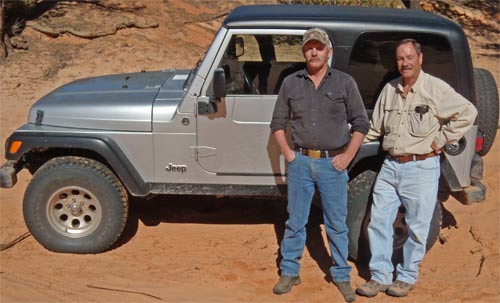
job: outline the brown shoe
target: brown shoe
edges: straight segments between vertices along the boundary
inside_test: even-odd
[[[399,280],[396,280],[387,290],[387,294],[396,297],[404,297],[408,295],[408,294],[414,287],[413,285]]]
[[[391,285],[384,285],[376,281],[372,280],[370,280],[362,285],[356,289],[356,293],[360,295],[368,297],[372,297],[376,296],[379,292],[385,292],[388,288]]]
[[[354,302],[356,297],[355,293],[351,286],[349,281],[342,281],[344,282],[340,282],[334,283],[343,296],[345,301],[348,302]]]
[[[290,292],[292,287],[301,283],[300,277],[298,276],[286,276],[282,275],[276,285],[274,286],[273,291],[274,294],[284,294]]]

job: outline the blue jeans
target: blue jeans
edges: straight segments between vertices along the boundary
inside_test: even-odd
[[[393,249],[393,225],[399,208],[401,204],[406,208],[405,219],[408,229],[409,236],[403,247],[403,263],[397,265],[397,279],[410,284],[414,284],[418,278],[419,266],[426,252],[426,243],[431,221],[437,200],[438,182],[440,174],[440,166],[439,157],[433,157],[418,161],[412,161],[402,164],[392,160],[386,159],[376,180],[373,193],[373,204],[371,210],[371,220],[368,227],[368,234],[372,256],[369,264],[372,279],[386,285],[392,284],[393,273],[394,269],[391,260]]]
[[[288,166],[288,204],[287,208],[289,217],[286,223],[284,237],[281,244],[281,250],[282,260],[280,264],[281,275],[290,276],[299,276],[300,266],[299,261],[303,252],[306,240],[306,229],[312,200],[315,190],[315,185],[318,187],[322,202],[324,223],[333,262],[330,272],[334,282],[350,281],[351,266],[347,263],[348,245],[346,218],[347,212],[347,188],[348,176],[346,171],[338,171],[333,167],[331,162],[332,158],[315,159],[296,153],[296,157]]]

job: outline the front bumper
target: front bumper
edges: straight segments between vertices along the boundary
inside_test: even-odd
[[[3,164],[0,168],[0,188],[10,188],[14,186],[17,182],[17,171],[15,167],[17,161],[13,160],[9,160]]]

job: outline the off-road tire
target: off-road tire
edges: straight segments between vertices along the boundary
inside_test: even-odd
[[[395,221],[393,225],[394,226],[393,245],[393,262],[398,263],[402,261],[403,255],[402,256],[404,244],[408,238],[408,232],[404,218],[405,211],[404,207],[400,207]],[[426,245],[426,251],[430,250],[437,240],[440,234],[442,219],[442,209],[441,202],[436,201],[435,207],[430,225]],[[370,259],[371,255],[369,252],[368,227],[370,220],[371,210],[368,209],[362,225],[362,232],[360,236],[360,247],[363,247],[365,250],[359,253],[360,258],[357,258],[363,263],[367,263]]]
[[[499,113],[499,101],[498,92],[495,80],[492,75],[488,70],[479,68],[474,68],[474,75],[476,90],[476,107],[478,111],[478,126],[479,130],[484,136],[484,141],[482,150],[477,153],[481,156],[485,156],[489,151],[493,144],[498,127]]]
[[[370,170],[366,170],[350,180],[348,187],[348,213],[346,218],[346,222],[348,227],[349,251],[349,257],[353,259],[357,259],[360,246],[360,237],[363,221],[369,204],[371,204],[371,200],[372,188],[376,178],[376,172]],[[363,249],[367,249],[364,246]]]
[[[98,253],[109,249],[122,233],[127,219],[128,211],[128,198],[126,190],[118,179],[107,166],[94,160],[80,157],[67,156],[51,159],[37,170],[28,186],[24,197],[23,206],[24,218],[29,230],[36,240],[42,244],[48,250],[56,252],[85,254],[90,253]]]
[[[367,263],[370,258],[368,235],[367,230],[371,212],[370,211],[372,200],[372,190],[376,177],[376,173],[370,170],[367,170],[358,175],[351,180],[349,184],[348,199],[348,214],[346,220],[349,230],[348,234],[349,242],[349,257],[353,259],[361,261],[363,263]],[[396,221],[394,223],[394,230],[393,255],[397,257],[401,255],[404,242],[408,237],[408,233],[406,225],[404,221],[404,208],[400,208]],[[426,245],[426,249],[429,250],[437,240],[441,229],[442,215],[441,203],[437,201],[431,222]]]

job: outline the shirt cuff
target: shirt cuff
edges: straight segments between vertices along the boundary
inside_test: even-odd
[[[438,148],[442,148],[447,142],[445,137],[443,133],[439,133],[434,139],[434,143],[436,144]]]
[[[273,133],[277,131],[278,130],[286,130],[286,127],[282,126],[284,125],[276,124],[271,124],[270,129],[271,127],[271,133]]]
[[[351,127],[351,133],[355,131],[356,131],[363,134],[363,135],[367,135],[367,134],[369,130],[369,128],[368,127],[358,126],[353,126],[355,127]]]

